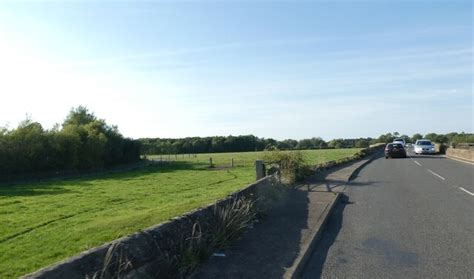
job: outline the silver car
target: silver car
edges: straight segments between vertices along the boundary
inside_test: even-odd
[[[393,141],[393,143],[397,143],[402,144],[403,147],[407,146],[406,145],[406,143],[404,139],[400,138],[395,138]]]
[[[434,154],[436,153],[435,146],[430,140],[424,139],[419,139],[421,140],[417,140],[414,146],[414,150],[415,154]]]

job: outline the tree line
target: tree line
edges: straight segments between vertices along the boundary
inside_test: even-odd
[[[16,129],[0,128],[0,176],[5,175],[54,171],[95,170],[115,165],[136,162],[140,160],[140,154],[180,154],[258,151],[274,149],[285,150],[296,150],[338,148],[364,148],[375,143],[390,143],[396,138],[402,138],[407,142],[414,142],[418,139],[426,138],[438,143],[455,145],[459,143],[474,143],[474,134],[464,133],[454,133],[442,134],[430,133],[425,135],[415,134],[411,137],[394,132],[381,135],[377,138],[337,139],[326,141],[319,137],[297,140],[292,139],[278,140],[270,138],[260,138],[252,135],[174,138],[144,138],[136,140],[125,138],[120,134],[117,127],[109,125],[103,119],[99,119],[85,107],[80,106],[71,110],[62,124],[58,124],[48,130],[43,128],[41,124],[28,118],[20,123]]]
[[[80,106],[71,110],[62,125],[57,124],[50,130],[44,129],[41,124],[28,118],[20,123],[16,129],[0,128],[0,174],[5,175],[54,171],[95,170],[115,165],[140,161],[140,145],[139,141],[123,137],[119,132],[117,127],[108,125],[104,120],[98,118],[85,107]]]
[[[338,139],[327,142],[320,137],[298,140],[288,139],[280,141],[270,138],[261,138],[251,135],[244,135],[240,136],[225,136],[203,137],[171,138],[145,138],[139,139],[142,148],[141,151],[142,154],[182,154],[205,153],[231,152],[261,151],[270,149],[289,150],[321,149],[334,148],[368,147],[372,140],[371,138],[351,139]]]
[[[295,140],[293,139],[277,140],[270,138],[260,138],[253,135],[229,136],[197,137],[175,138],[143,138],[139,139],[141,146],[141,154],[188,154],[203,153],[236,152],[259,151],[272,149],[289,150],[323,149],[332,148],[365,148],[376,143],[390,143],[396,138],[402,138],[407,142],[415,143],[417,139],[426,138],[438,143],[450,144],[454,144],[465,142],[474,142],[474,134],[460,133],[439,134],[431,133],[425,135],[415,134],[411,137],[394,132],[381,135],[377,138],[337,139],[326,141],[319,137],[315,137],[308,139]]]

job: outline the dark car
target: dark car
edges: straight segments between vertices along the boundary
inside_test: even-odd
[[[407,156],[406,151],[402,143],[388,143],[385,149],[385,157],[386,159],[390,157],[392,158],[397,157],[406,158]]]

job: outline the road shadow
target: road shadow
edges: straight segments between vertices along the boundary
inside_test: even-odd
[[[349,181],[345,180],[332,179],[328,178],[330,174],[339,170],[347,167],[353,163],[353,162],[342,165],[336,168],[332,168],[327,170],[318,171],[310,177],[303,183],[297,186],[298,189],[304,189],[311,192],[333,192],[333,189],[342,186],[367,187],[376,187],[383,181],[374,181],[358,182],[354,181],[359,175],[365,166],[365,164],[352,173],[349,179]],[[376,160],[384,157],[383,152],[378,152],[372,156],[374,156],[372,160]]]
[[[447,159],[447,158],[443,156],[438,154],[428,155],[424,154],[426,155],[412,154],[414,153],[408,155],[412,157],[412,158],[416,158],[431,159]]]
[[[348,196],[344,194],[341,194],[340,198],[332,214],[329,218],[328,222],[324,231],[321,238],[315,246],[315,248],[307,264],[305,269],[302,273],[301,278],[309,279],[310,278],[321,278],[323,268],[327,258],[328,252],[330,248],[334,243],[342,227],[343,219],[343,213],[346,206],[353,204],[353,202],[350,202]]]
[[[229,248],[224,251],[225,257],[211,257],[208,262],[203,265],[189,278],[283,278],[287,268],[291,267],[298,255],[302,238],[302,230],[308,227],[307,220],[308,216],[309,204],[308,192],[294,189],[288,189],[285,201],[273,207],[263,219],[257,223]]]

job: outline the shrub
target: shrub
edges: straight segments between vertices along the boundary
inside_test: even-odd
[[[281,177],[283,182],[288,184],[296,182],[301,180],[305,178],[312,173],[310,166],[305,162],[303,155],[300,151],[283,152],[278,150],[273,150],[265,153],[264,158],[265,163],[269,166],[277,166],[280,172]]]
[[[258,217],[265,216],[268,211],[275,205],[285,201],[288,191],[288,187],[286,187],[280,183],[278,181],[276,178],[273,178],[270,185],[266,187],[262,187],[258,188],[258,192],[256,194],[258,198],[255,203],[256,211]]]

